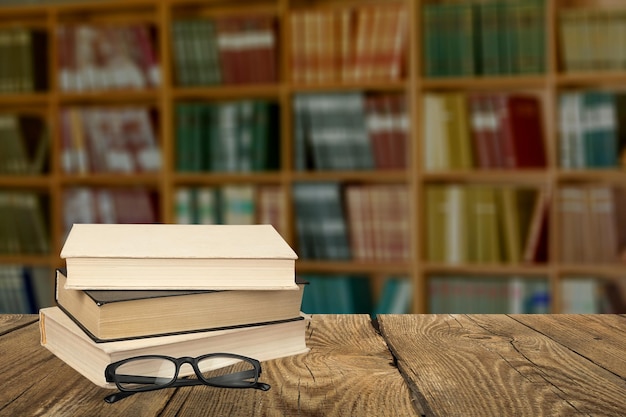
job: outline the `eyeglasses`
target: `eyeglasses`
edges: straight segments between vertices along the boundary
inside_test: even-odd
[[[266,391],[270,389],[270,385],[258,381],[261,370],[261,366],[258,360],[236,354],[226,353],[211,353],[194,358],[190,357],[175,358],[161,355],[147,355],[134,357],[122,360],[109,364],[105,370],[105,377],[107,382],[114,382],[120,392],[107,396],[104,400],[109,403],[113,403],[136,393],[172,387],[203,385],[226,388],[252,388]],[[193,378],[193,373],[189,372],[179,378],[181,366],[186,363],[190,365],[197,379]]]

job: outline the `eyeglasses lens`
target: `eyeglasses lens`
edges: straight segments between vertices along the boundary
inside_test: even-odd
[[[158,358],[141,358],[124,363],[115,370],[117,381],[123,389],[135,391],[156,388],[168,384],[175,378],[176,368],[176,364],[170,360]]]
[[[249,361],[227,357],[214,356],[201,359],[198,363],[198,367],[203,375],[204,379],[215,384],[224,386],[237,385],[239,386],[248,384],[252,385],[257,382],[258,375],[256,373],[253,363]]]

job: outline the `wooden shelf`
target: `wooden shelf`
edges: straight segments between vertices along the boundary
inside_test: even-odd
[[[51,238],[53,253],[48,256],[26,256],[0,255],[0,263],[59,266],[58,250],[64,235],[63,191],[74,186],[97,187],[146,187],[159,197],[159,222],[174,222],[174,201],[177,188],[206,185],[215,186],[234,184],[275,185],[284,191],[286,238],[295,248],[297,241],[294,210],[291,200],[294,184],[304,182],[338,182],[344,184],[400,184],[405,186],[411,211],[406,221],[412,253],[406,262],[378,262],[297,260],[297,272],[320,274],[366,274],[378,278],[385,276],[408,276],[414,285],[413,313],[426,313],[429,275],[505,276],[546,277],[553,292],[565,276],[626,276],[626,265],[562,265],[554,255],[546,264],[446,265],[426,261],[426,189],[429,185],[452,183],[543,187],[552,191],[570,183],[602,183],[626,186],[626,169],[565,171],[558,166],[558,96],[562,91],[595,88],[626,91],[626,71],[596,71],[564,73],[560,68],[558,13],[561,8],[606,4],[606,0],[546,0],[546,72],[537,75],[430,78],[423,76],[422,6],[443,0],[397,0],[405,5],[409,14],[409,40],[406,46],[406,76],[401,80],[304,84],[291,81],[290,54],[291,31],[288,18],[293,10],[331,8],[386,3],[381,0],[247,0],[239,2],[191,0],[113,0],[108,1],[0,7],[0,26],[22,25],[47,29],[49,37],[50,90],[45,92],[0,95],[0,111],[37,111],[51,121],[52,142],[49,174],[41,176],[0,175],[0,187],[12,190],[34,190],[50,195]],[[547,165],[544,169],[514,170],[489,170],[425,171],[423,159],[424,128],[423,97],[432,92],[529,92],[542,98]],[[353,92],[402,93],[407,96],[410,142],[406,149],[408,164],[407,169],[386,171],[297,171],[292,157],[294,149],[292,96],[302,93]],[[176,105],[182,101],[213,102],[245,99],[265,99],[277,103],[280,108],[280,170],[268,172],[180,172],[176,170]],[[254,85],[223,85],[200,87],[180,87],[173,82],[175,71],[173,63],[172,22],[177,18],[237,15],[261,12],[275,16],[278,22],[279,82]],[[153,30],[161,68],[161,84],[158,88],[134,90],[69,92],[58,90],[54,32],[59,25],[90,22],[131,23],[148,23]],[[157,138],[162,150],[162,170],[157,173],[123,174],[67,174],[62,172],[60,157],[62,140],[57,117],[61,107],[146,105],[155,113]],[[558,236],[558,211],[550,209],[549,254],[558,254],[561,247]],[[560,299],[557,294],[551,312],[560,312]]]

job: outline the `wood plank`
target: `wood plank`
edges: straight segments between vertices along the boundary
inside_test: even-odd
[[[429,416],[461,415],[501,416],[505,415],[526,416],[561,415],[619,415],[626,407],[626,386],[622,379],[589,361],[564,346],[505,315],[391,315],[379,317],[381,332],[397,359],[399,369],[405,376],[416,399]]]
[[[0,391],[0,415],[13,416],[42,415],[59,417],[68,416],[118,416],[123,415],[148,417],[157,415],[166,405],[170,397],[175,393],[172,389],[141,394],[114,404],[107,404],[102,400],[106,395],[115,391],[97,387],[52,354],[40,345],[38,324],[34,323],[0,337],[0,371],[3,381],[11,381],[10,385],[5,383]]]
[[[263,362],[261,380],[270,384],[272,388],[266,392],[250,390],[209,389],[202,387],[179,390],[162,415],[169,416],[243,415],[248,416],[312,416],[335,415],[358,416],[374,415],[379,416],[405,416],[418,415],[413,406],[408,388],[394,364],[393,359],[382,338],[373,328],[368,315],[315,315],[307,332],[307,345],[312,349],[309,353],[276,360]],[[195,401],[189,401],[189,397],[195,397]]]
[[[618,315],[607,315],[539,315],[535,316],[523,315],[515,315],[511,317],[516,320],[543,334],[612,373],[626,380],[626,317]]]
[[[19,314],[2,314],[0,317],[0,336],[8,333],[32,323],[38,321],[38,316],[34,314],[25,315]]]
[[[307,345],[312,349],[309,353],[263,363],[261,380],[273,386],[268,392],[252,390],[221,389],[203,386],[161,390],[136,395],[114,404],[106,404],[102,399],[113,391],[97,387],[40,345],[38,325],[34,322],[0,338],[0,371],[4,381],[12,381],[0,390],[0,415],[53,415],[58,417],[81,415],[114,416],[124,415],[141,416],[195,416],[218,415],[273,416],[318,415],[372,415],[372,410],[376,416],[406,416],[417,415],[407,386],[394,364],[394,359],[380,335],[374,330],[367,315],[355,316],[314,316],[307,332]]]

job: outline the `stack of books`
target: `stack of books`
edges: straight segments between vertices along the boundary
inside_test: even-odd
[[[196,357],[203,354],[221,352],[235,353],[263,361],[308,352],[305,341],[306,317],[300,312],[304,286],[295,280],[295,253],[271,225],[74,224],[61,251],[61,257],[66,259],[66,270],[57,270],[56,292],[57,306],[40,309],[41,344],[92,382],[102,387],[115,388],[105,380],[104,370],[108,364],[126,358],[149,354]]]

